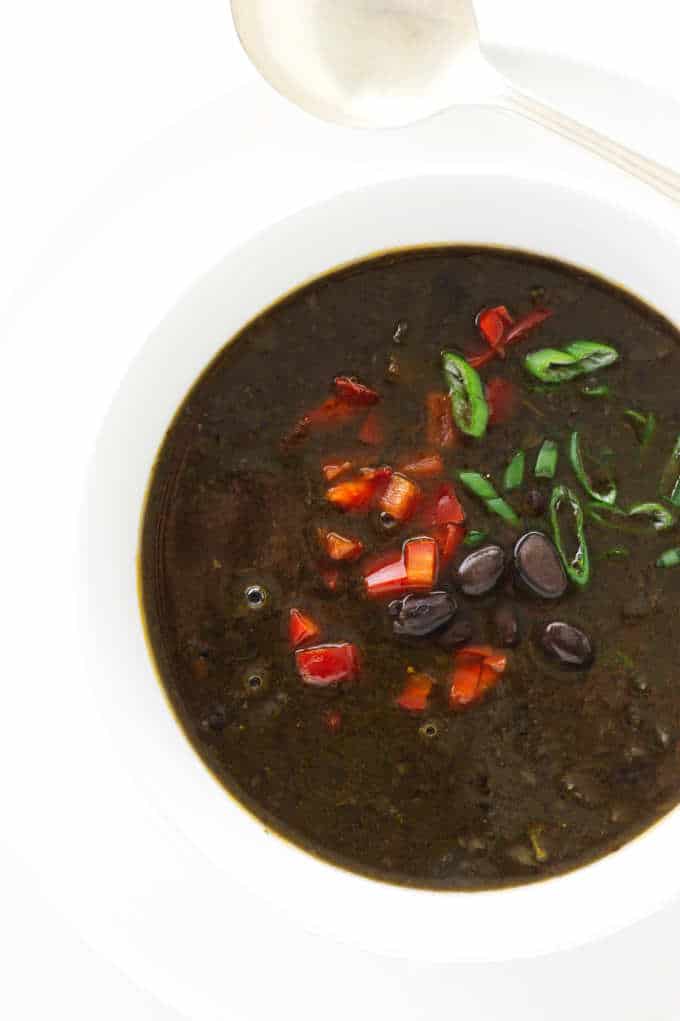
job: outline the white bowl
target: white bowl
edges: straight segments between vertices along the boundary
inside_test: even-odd
[[[680,891],[680,813],[677,809],[621,850],[565,876],[517,888],[480,893],[432,892],[406,889],[364,878],[323,862],[270,833],[216,782],[189,745],[165,702],[145,643],[138,604],[135,566],[140,518],[147,482],[158,447],[178,405],[209,360],[246,322],[286,292],[339,265],[390,248],[441,242],[505,245],[559,258],[594,271],[633,291],[676,322],[680,322],[679,239],[655,224],[593,197],[545,182],[504,177],[451,175],[402,180],[339,196],[276,225],[242,247],[194,285],[151,336],[123,382],[100,435],[87,494],[87,527],[84,548],[92,595],[83,636],[94,684],[113,735],[138,783],[145,786],[149,797],[211,860],[310,929],[384,953],[435,961],[488,961],[530,956],[584,943],[650,913]]]

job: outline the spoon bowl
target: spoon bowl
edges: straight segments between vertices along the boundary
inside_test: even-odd
[[[278,92],[311,114],[345,126],[369,128],[398,127],[426,118],[456,104],[487,102],[507,90],[503,79],[486,61],[481,52],[479,35],[472,0],[332,0],[232,0],[233,19],[243,46],[260,73]]]
[[[516,89],[493,68],[483,54],[472,0],[253,0],[231,0],[234,23],[244,49],[264,78],[282,95],[306,111],[322,119],[348,127],[369,128],[395,128],[425,119],[456,105],[489,105],[534,121],[607,160],[680,203],[680,173],[656,163],[556,111],[526,93]]]

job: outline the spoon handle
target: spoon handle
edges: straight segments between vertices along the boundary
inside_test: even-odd
[[[503,95],[499,102],[502,108],[525,117],[538,124],[585,148],[596,155],[607,160],[680,204],[680,174],[665,166],[637,153],[525,94],[513,88]]]

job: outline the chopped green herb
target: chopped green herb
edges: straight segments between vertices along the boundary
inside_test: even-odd
[[[464,541],[464,546],[473,547],[478,545],[486,539],[489,534],[485,531],[474,529],[471,529],[467,534]]]
[[[556,442],[552,440],[546,439],[543,443],[539,451],[535,465],[534,472],[535,477],[550,479],[554,478],[558,459],[558,447]]]
[[[487,428],[489,413],[482,382],[476,370],[462,357],[451,352],[442,352],[442,363],[451,401],[454,420],[457,427],[467,435],[478,438],[483,436]]]
[[[519,488],[523,481],[525,465],[525,455],[524,451],[520,450],[514,454],[505,471],[503,484],[506,491],[510,491]]]
[[[585,535],[583,511],[578,497],[567,487],[562,484],[554,488],[551,497],[549,511],[554,541],[569,578],[576,584],[584,587],[590,579],[590,559]],[[560,519],[560,512],[565,504],[569,508],[573,521],[573,527],[576,537],[576,548],[573,553],[566,550],[562,534]]]
[[[680,547],[676,547],[664,551],[659,557],[656,562],[656,567],[667,568],[680,566]]]
[[[589,341],[574,341],[562,350],[550,348],[542,349],[525,356],[524,365],[528,372],[543,382],[558,383],[568,381],[612,364],[619,358],[618,352],[611,346]]]
[[[460,471],[458,476],[463,485],[471,492],[484,502],[489,511],[499,516],[509,523],[515,525],[519,524],[519,519],[513,509],[496,491],[492,484],[485,476],[473,471]]]

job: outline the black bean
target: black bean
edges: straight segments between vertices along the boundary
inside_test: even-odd
[[[200,720],[200,726],[203,731],[218,734],[224,730],[226,723],[226,708],[222,705],[217,705]]]
[[[548,497],[546,493],[537,488],[532,488],[527,493],[524,501],[526,510],[529,515],[537,517],[542,515],[546,512],[548,504]]]
[[[500,546],[492,544],[479,548],[468,555],[459,566],[456,573],[456,580],[458,585],[463,593],[470,596],[481,596],[491,591],[496,585],[504,572],[506,564],[506,555]]]
[[[540,635],[540,643],[545,652],[563,666],[586,667],[593,663],[594,655],[591,641],[585,633],[576,627],[560,621],[553,621],[545,626]]]
[[[393,633],[399,637],[425,637],[443,628],[455,615],[458,606],[455,600],[448,592],[432,592],[421,595],[409,595],[390,604],[388,611],[393,620]]]
[[[517,542],[514,551],[514,562],[516,575],[523,589],[541,598],[550,599],[560,598],[566,590],[568,582],[566,574],[555,545],[543,532],[533,531],[525,534]]]
[[[519,625],[517,614],[513,606],[508,603],[504,603],[495,608],[492,618],[498,644],[502,646],[509,647],[515,646],[520,642]]]
[[[473,634],[474,629],[472,620],[468,617],[459,613],[454,619],[437,637],[437,644],[446,651],[448,651],[469,641]]]

